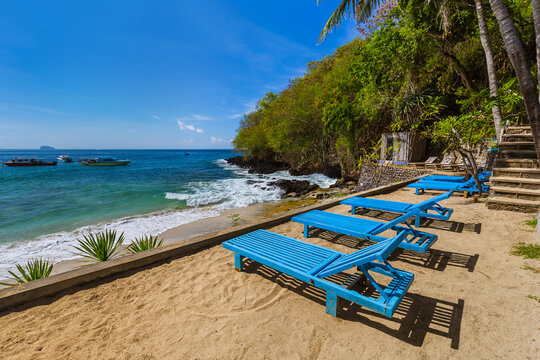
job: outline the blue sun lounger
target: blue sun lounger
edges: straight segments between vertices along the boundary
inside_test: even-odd
[[[392,230],[398,233],[405,231],[406,235],[398,247],[409,250],[425,253],[437,239],[437,235],[428,233],[413,229],[407,221],[409,218],[414,217],[422,210],[416,204],[405,214],[387,223],[348,216],[318,210],[314,210],[292,217],[292,221],[300,223],[304,225],[304,237],[308,239],[310,227],[318,228],[364,239],[377,242],[384,241],[388,238],[380,235],[380,234],[387,230]]]
[[[418,180],[423,181],[437,181],[458,182],[465,182],[466,177],[462,176],[458,176],[438,175],[429,175]],[[490,176],[492,175],[492,171],[484,171],[486,172],[479,173],[479,179],[482,183],[483,182],[489,181]]]
[[[435,190],[448,191],[452,190],[457,191],[462,191],[468,194],[477,193],[478,191],[475,180],[471,178],[465,182],[461,183],[457,182],[437,181],[430,181],[426,180],[407,185],[408,188],[412,188],[416,189],[416,195],[422,194],[426,190]],[[489,191],[489,186],[482,183],[482,191],[485,192]]]
[[[221,243],[223,247],[234,252],[235,266],[236,270],[242,271],[242,262],[244,258],[248,258],[326,291],[326,312],[333,316],[337,316],[338,298],[343,298],[375,311],[391,318],[410,286],[414,278],[414,274],[393,268],[388,262],[387,259],[404,237],[406,232],[400,233],[394,237],[348,254],[343,253],[263,230],[258,230]],[[375,288],[374,297],[367,296],[350,289],[364,276]],[[337,283],[330,277],[343,271],[355,267],[359,272],[350,276],[342,283]],[[386,287],[382,286],[373,279],[370,272],[377,273],[391,277],[390,281]]]
[[[418,204],[414,204],[376,199],[360,197],[352,197],[339,202],[343,205],[351,205],[351,214],[355,215],[356,208],[372,209],[402,214],[406,213],[416,205],[422,210],[415,215],[415,226],[420,227],[420,218],[428,218],[442,220],[448,220],[453,212],[453,209],[443,207],[437,203],[452,196],[454,191],[450,191],[446,193],[424,201]]]

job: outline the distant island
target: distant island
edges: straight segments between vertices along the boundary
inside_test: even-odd
[[[55,150],[55,148],[50,146],[42,146],[41,145],[40,150]]]

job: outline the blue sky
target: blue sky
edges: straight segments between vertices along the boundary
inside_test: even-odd
[[[292,1],[137,1],[17,1],[3,1],[0,13],[0,148],[36,148],[43,144],[65,149],[120,148],[148,149],[229,148],[242,115],[254,109],[256,102],[268,91],[279,92],[290,79],[303,74],[307,62],[321,58],[358,35],[353,21],[346,22],[318,46],[317,41],[321,29],[339,1],[327,0],[317,7],[316,0]]]

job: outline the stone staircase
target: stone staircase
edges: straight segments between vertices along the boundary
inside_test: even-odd
[[[499,153],[493,169],[493,174],[490,180],[490,195],[488,199],[487,205],[489,209],[497,209],[527,212],[537,212],[540,207],[540,165],[537,158],[530,126],[505,126],[501,134],[501,139],[499,145]]]

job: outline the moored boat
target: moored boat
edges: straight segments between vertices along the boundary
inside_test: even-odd
[[[27,158],[15,157],[11,160],[6,162],[1,163],[6,166],[16,167],[33,166],[50,166],[57,165],[57,161],[47,161],[39,159],[31,158]]]
[[[66,163],[68,163],[73,162],[72,158],[68,155],[61,155],[57,157],[57,159],[62,161]]]
[[[96,157],[98,158],[93,158],[83,161],[82,160],[82,165],[95,166],[115,166],[126,165],[130,163],[132,161],[128,160],[119,160],[115,158],[111,157]]]

